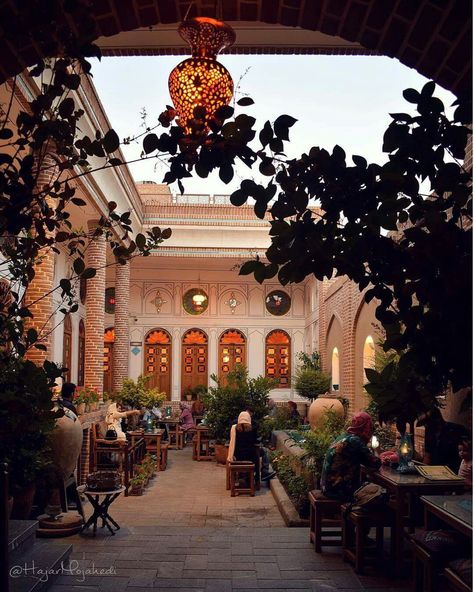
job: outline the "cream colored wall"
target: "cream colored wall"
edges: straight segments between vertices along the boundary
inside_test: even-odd
[[[364,380],[364,363],[364,346],[366,338],[370,335],[373,338],[375,346],[377,347],[378,334],[375,326],[375,314],[376,304],[373,300],[369,304],[365,303],[362,296],[358,314],[355,320],[354,341],[353,349],[355,357],[355,388],[354,411],[362,410],[368,404],[368,398],[363,388]]]

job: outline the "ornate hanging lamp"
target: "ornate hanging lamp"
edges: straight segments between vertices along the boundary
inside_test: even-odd
[[[183,61],[174,68],[169,77],[169,90],[171,98],[178,116],[178,123],[187,133],[191,133],[190,120],[194,119],[196,106],[202,108],[205,122],[209,120],[221,106],[228,105],[232,98],[234,85],[230,74],[224,66],[217,61],[216,56],[223,49],[232,45],[236,38],[235,33],[230,26],[219,20],[206,17],[196,17],[182,21],[177,32],[191,45],[192,57]],[[207,125],[204,133],[208,132]]]

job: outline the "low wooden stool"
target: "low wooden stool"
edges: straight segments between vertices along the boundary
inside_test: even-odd
[[[193,448],[193,453],[192,458],[193,460],[197,460],[198,455],[197,448],[197,435],[195,435],[192,440]]]
[[[457,574],[455,570],[450,567],[444,568],[443,575],[445,580],[450,590],[457,592],[472,592],[472,588]]]
[[[353,562],[356,573],[362,573],[367,558],[365,536],[372,526],[376,528],[376,555],[381,556],[383,552],[383,541],[384,527],[391,527],[391,545],[393,551],[394,543],[394,530],[393,526],[395,521],[394,513],[389,507],[373,508],[362,511],[358,510],[348,511],[350,504],[341,504],[343,560]]]
[[[160,467],[160,471],[164,471],[165,470],[167,466],[168,452],[169,444],[167,443],[162,443],[160,449],[161,447]]]
[[[310,505],[310,541],[314,546],[315,552],[322,553],[322,546],[342,546],[342,520],[340,515],[341,503],[340,501],[327,498],[320,490],[314,490],[308,493]],[[327,530],[323,532],[322,527],[329,528],[335,528],[335,530]]]
[[[421,545],[417,544],[410,536],[413,555],[412,588],[413,592],[423,591],[424,592],[433,592],[434,587],[436,567],[433,555]]]
[[[242,461],[228,462],[229,469],[231,497],[234,497],[239,494],[249,494],[254,497],[255,493],[255,464],[252,462]],[[239,477],[243,477],[249,480],[249,485],[243,485],[238,484]]]

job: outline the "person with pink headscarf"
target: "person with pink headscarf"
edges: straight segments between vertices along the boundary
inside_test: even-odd
[[[373,435],[374,427],[370,415],[365,412],[357,412],[353,417],[346,433],[340,436],[331,444],[324,461],[321,479],[321,489],[327,497],[344,501],[351,501],[355,490],[360,486],[360,465],[378,469],[381,464],[380,459],[371,453],[367,445]]]

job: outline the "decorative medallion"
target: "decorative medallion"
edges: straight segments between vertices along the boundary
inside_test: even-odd
[[[131,353],[136,356],[137,355],[141,352],[141,349],[139,347],[135,346],[131,349]]]
[[[198,315],[203,313],[207,309],[208,305],[208,296],[204,290],[194,288],[189,290],[184,294],[183,299],[183,307],[186,312],[193,315]]]
[[[161,311],[161,307],[168,302],[162,298],[161,294],[159,290],[157,290],[155,298],[151,300],[151,304],[152,304],[156,307],[156,311],[158,315]]]
[[[115,312],[115,302],[116,304],[115,295],[115,289],[114,287],[110,287],[105,290],[105,312],[109,314],[114,314]]]
[[[235,314],[235,309],[242,303],[236,299],[235,296],[234,292],[231,292],[230,298],[226,301],[223,303],[230,308],[231,314]]]
[[[291,306],[291,300],[290,296],[286,293],[280,290],[276,290],[269,293],[266,298],[265,303],[267,311],[271,314],[277,316],[281,316],[286,314],[289,310]]]

